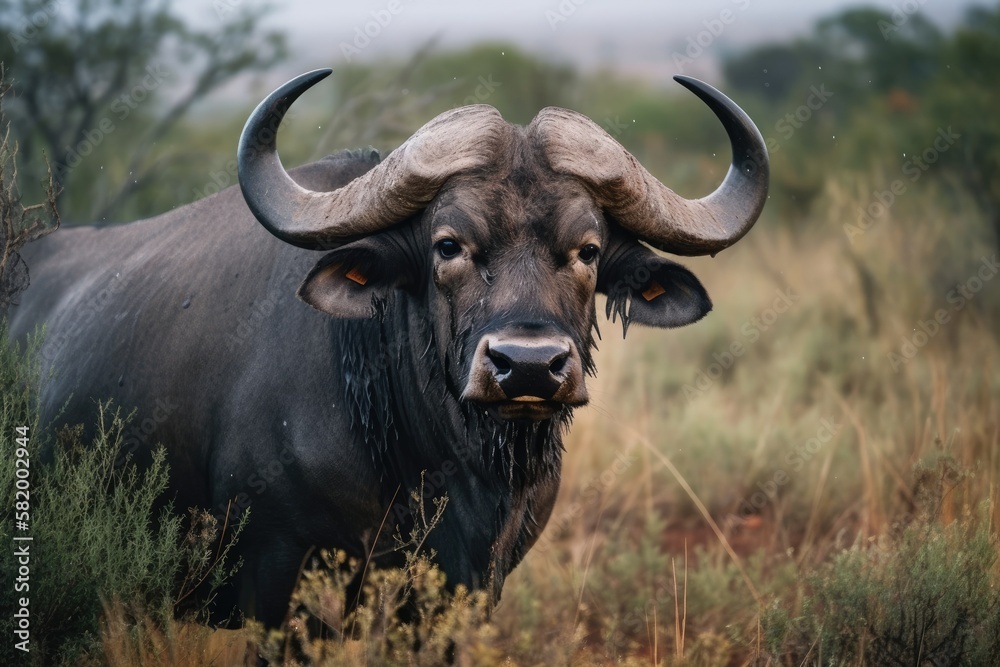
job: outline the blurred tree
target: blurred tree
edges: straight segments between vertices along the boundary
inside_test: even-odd
[[[817,45],[807,41],[799,41],[789,44],[767,44],[730,58],[723,63],[724,75],[732,90],[760,95],[775,99],[786,99],[804,77],[807,69],[815,70],[816,63],[822,60]]]
[[[6,120],[3,105],[9,87],[2,64],[0,64],[0,322],[5,318],[9,305],[17,303],[18,296],[28,285],[28,268],[18,252],[23,246],[57,229],[59,225],[59,217],[55,204],[55,190],[50,176],[43,202],[32,205],[24,206],[17,184],[17,144],[11,142],[9,124]]]
[[[940,55],[945,39],[937,27],[920,14],[901,15],[872,8],[852,8],[820,20],[810,37],[785,44],[775,43],[765,44],[730,58],[723,65],[724,76],[734,89],[755,93],[776,101],[785,101],[802,87],[814,84],[821,80],[843,98],[856,98],[900,88],[913,92],[925,87],[941,67]]]
[[[479,103],[494,105],[508,121],[520,124],[530,123],[540,109],[551,105],[576,107],[579,77],[571,66],[548,61],[528,53],[510,44],[486,43],[456,51],[431,54],[424,65],[416,72],[415,83],[422,86],[440,85],[454,80],[458,85],[445,98],[448,106]]]
[[[558,104],[569,106],[579,85],[578,75],[571,67],[548,62],[525,52],[512,44],[488,43],[451,51],[438,51],[432,39],[405,63],[352,64],[337,68],[334,75],[338,100],[348,103],[357,93],[378,89],[396,96],[434,92],[429,109],[441,111],[457,106],[478,103],[494,105],[508,121],[527,124],[542,107]]]
[[[60,194],[73,190],[83,171],[75,169],[129,116],[140,116],[145,123],[121,177],[121,183],[102,196],[92,193],[71,203],[87,202],[89,211],[80,206],[63,210],[66,217],[111,218],[130,197],[153,184],[164,162],[150,159],[151,149],[195,103],[241,73],[268,68],[287,55],[283,35],[256,29],[265,7],[238,7],[240,0],[215,3],[220,25],[204,32],[192,29],[171,12],[169,0],[13,0],[0,4],[0,60],[5,63],[16,94],[9,107],[10,118],[22,143],[23,167],[29,180],[38,181],[45,175],[44,153],[52,162],[53,177]]]
[[[335,68],[333,76],[333,116],[324,122],[325,132],[310,156],[314,159],[335,150],[369,144],[385,149],[402,142],[416,129],[437,114],[454,107],[479,103],[491,104],[510,122],[527,124],[542,107],[553,105],[575,108],[581,82],[572,67],[551,63],[526,53],[511,44],[487,43],[452,51],[437,51],[435,40],[430,40],[404,61],[387,60],[371,63],[356,62]]]
[[[761,45],[724,63],[724,72],[731,87],[760,96],[778,118],[789,118],[788,111],[804,111],[795,125],[786,127],[778,147],[782,156],[772,162],[773,179],[777,192],[792,192],[817,155],[823,155],[826,171],[831,166],[880,170],[891,178],[907,165],[919,164],[922,172],[961,183],[990,220],[1000,248],[1000,122],[996,113],[1000,100],[996,79],[1000,66],[1000,3],[991,8],[980,6],[969,9],[963,23],[953,33],[944,33],[919,13],[907,13],[900,5],[888,12],[873,8],[851,8],[819,21],[810,37],[793,42]],[[833,93],[830,104],[812,110],[803,107],[812,86],[823,84]],[[934,144],[942,133],[949,137],[959,135],[955,147]]]
[[[940,66],[940,52],[944,39],[938,28],[919,13],[908,15],[898,9],[888,12],[872,8],[853,8],[819,21],[815,32],[817,44],[824,60],[821,64],[832,70],[825,75],[833,78],[829,81],[845,94],[853,96],[871,92],[886,92],[894,87],[913,91],[919,90],[929,82]]]
[[[942,51],[943,67],[928,93],[923,116],[923,134],[928,136],[940,127],[950,127],[961,136],[959,149],[941,154],[942,162],[958,171],[960,181],[965,185],[989,219],[994,232],[997,245],[1000,249],[1000,116],[996,113],[1000,106],[1000,91],[997,87],[997,77],[1000,70],[1000,4],[993,8],[975,7],[968,11],[965,22]]]

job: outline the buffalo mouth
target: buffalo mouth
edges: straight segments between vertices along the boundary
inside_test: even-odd
[[[551,418],[567,405],[557,401],[541,399],[536,397],[520,397],[516,399],[495,402],[486,405],[486,410],[491,417],[498,421],[543,421]]]

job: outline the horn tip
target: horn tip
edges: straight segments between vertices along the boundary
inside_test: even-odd
[[[674,75],[673,79],[682,86],[704,99],[704,95],[708,94],[714,96],[722,95],[722,93],[709,84],[699,79],[684,75]]]
[[[306,73],[301,77],[305,78],[308,77],[311,81],[317,82],[331,75],[333,71],[332,68],[319,68]]]

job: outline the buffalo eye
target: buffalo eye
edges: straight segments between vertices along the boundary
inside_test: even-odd
[[[593,244],[588,244],[579,250],[578,256],[580,260],[588,264],[594,261],[597,257],[599,253],[599,248]]]
[[[435,246],[438,253],[443,259],[450,259],[456,257],[461,251],[461,247],[455,240],[446,238],[437,242]]]

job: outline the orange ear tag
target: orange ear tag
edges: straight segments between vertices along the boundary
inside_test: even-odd
[[[359,271],[356,266],[349,271],[345,275],[345,277],[362,286],[366,284],[369,279]]]
[[[647,301],[651,301],[657,297],[665,293],[666,290],[657,282],[653,281],[647,289],[641,294]]]

